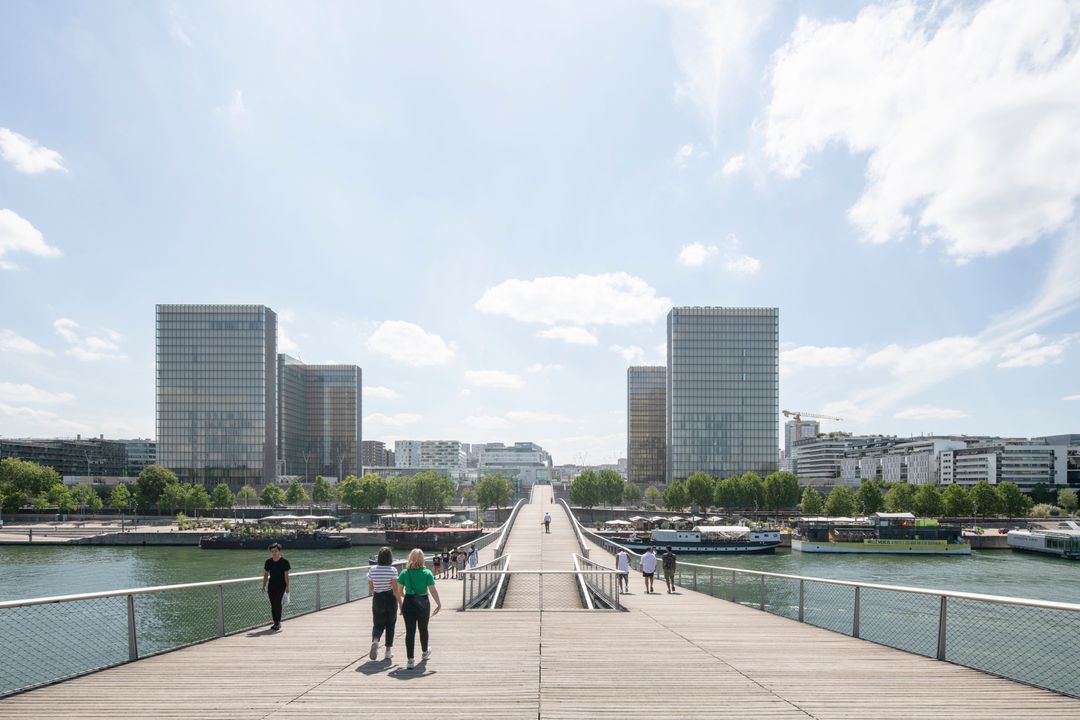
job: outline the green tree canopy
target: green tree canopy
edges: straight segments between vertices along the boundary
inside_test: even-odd
[[[237,494],[237,500],[242,502],[245,508],[251,503],[258,500],[259,496],[254,487],[248,484],[241,488]]]
[[[888,512],[913,512],[913,505],[914,489],[909,483],[903,482],[892,484],[885,497],[885,507]]]
[[[134,497],[126,484],[121,483],[116,486],[109,495],[109,506],[115,509],[123,511],[130,507]]]
[[[72,513],[78,506],[78,502],[73,496],[69,488],[61,483],[61,484],[50,487],[46,494],[50,506],[55,507],[62,513]]]
[[[640,503],[642,496],[641,488],[635,483],[628,482],[624,484],[623,493],[623,500],[629,507],[637,507]]]
[[[1056,493],[1053,488],[1044,483],[1037,483],[1031,488],[1030,497],[1033,503],[1045,503],[1050,504],[1056,502]]]
[[[738,478],[734,477],[730,477],[722,479],[718,479],[714,488],[714,502],[716,506],[730,510],[739,507],[739,497]]]
[[[885,500],[879,484],[876,480],[868,479],[862,479],[859,489],[855,493],[857,506],[860,511],[867,514],[871,514],[880,511],[885,504]]]
[[[260,500],[262,504],[272,507],[284,504],[286,499],[285,492],[279,486],[271,484],[266,486],[260,496]]]
[[[942,493],[943,509],[945,516],[958,517],[970,515],[972,511],[972,506],[968,490],[965,486],[954,483],[947,485]]]
[[[765,506],[764,487],[764,483],[761,478],[757,473],[751,471],[740,476],[736,482],[738,497],[738,507],[746,509],[751,509],[756,510]]]
[[[1032,499],[1025,495],[1021,490],[1018,485],[1012,482],[1002,482],[997,485],[997,489],[1000,499],[1000,506],[1002,511],[1007,515],[1011,517],[1019,517],[1026,516],[1028,511],[1033,505]]]
[[[317,475],[313,484],[311,495],[314,502],[319,504],[331,502],[336,498],[335,488],[322,475]],[[383,487],[385,499],[385,482]],[[356,477],[351,475],[348,477]],[[379,502],[381,505],[382,499]]]
[[[59,474],[51,467],[13,457],[7,457],[0,461],[0,494],[5,497],[4,510],[16,510],[31,499],[48,492],[53,486],[63,484]]]
[[[432,470],[420,472],[408,478],[408,484],[415,506],[423,512],[436,512],[442,510],[452,501],[457,486],[446,475]]]
[[[912,512],[921,517],[936,517],[941,516],[944,512],[944,501],[940,492],[936,486],[932,484],[926,483],[918,486],[914,493],[912,501]]]
[[[185,507],[190,512],[194,512],[197,516],[199,511],[206,510],[210,505],[210,497],[205,487],[200,483],[194,483],[186,487]]]
[[[596,475],[600,496],[600,502],[613,506],[622,502],[625,481],[622,476],[617,471],[610,469],[602,469]]]
[[[157,505],[160,509],[159,500],[168,485],[179,485],[178,477],[170,470],[156,464],[145,467],[140,473],[136,482],[136,493],[139,506],[145,508]],[[171,514],[177,508],[174,506],[164,512]]]
[[[1000,507],[1001,503],[1000,498],[994,487],[984,480],[981,480],[969,490],[969,497],[972,507],[972,511],[974,515],[992,516],[997,515],[1000,511]]]
[[[84,513],[88,506],[95,514],[104,505],[98,493],[88,484],[84,483],[80,483],[71,488],[72,496],[79,510]]]
[[[369,473],[360,478],[353,476],[347,477],[339,486],[340,500],[352,509],[371,513],[378,508],[386,498],[388,493],[388,482],[375,473]]]
[[[1057,505],[1063,510],[1068,513],[1072,513],[1076,511],[1078,506],[1078,500],[1076,491],[1071,489],[1060,489],[1057,494]]]
[[[784,471],[770,473],[764,480],[764,494],[765,506],[775,512],[785,509],[792,508],[800,502],[800,491],[798,479],[793,473]]]
[[[644,498],[649,503],[657,506],[662,502],[663,496],[662,492],[654,485],[649,485],[644,492]]]
[[[309,496],[301,483],[297,480],[293,480],[289,485],[285,493],[286,503],[291,504],[302,504],[308,502]]]
[[[400,510],[410,509],[414,506],[414,501],[407,477],[399,476],[387,479],[387,500],[392,508]]]
[[[571,501],[574,505],[587,508],[595,507],[603,502],[603,493],[598,474],[591,469],[581,472],[570,484],[569,493]]]
[[[165,485],[161,493],[157,498],[155,503],[158,509],[163,513],[171,515],[177,511],[184,509],[187,498],[187,493],[178,482],[174,482]],[[138,495],[138,501],[144,508],[146,505],[143,501],[144,496]]]
[[[215,487],[210,497],[210,506],[215,509],[220,510],[226,510],[234,507],[236,498],[227,484],[222,482]]]
[[[509,505],[514,495],[514,486],[508,478],[500,475],[486,475],[476,485],[476,502],[479,508],[486,510],[494,506],[497,511],[497,517],[502,507]]]
[[[855,494],[850,488],[843,486],[835,486],[829,494],[826,500],[824,509],[826,515],[833,516],[851,516],[857,509]]]
[[[690,500],[689,494],[686,490],[685,485],[682,480],[676,480],[668,485],[663,494],[664,504],[665,508],[672,510],[681,510],[689,504]]]
[[[713,504],[715,485],[714,479],[706,472],[699,471],[692,474],[685,480],[684,485],[688,499],[699,507],[701,512],[705,512]]]
[[[813,486],[807,486],[803,492],[800,505],[801,512],[807,515],[819,515],[823,509],[823,503],[821,495]]]

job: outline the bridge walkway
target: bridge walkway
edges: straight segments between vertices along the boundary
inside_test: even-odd
[[[675,594],[644,595],[640,575],[634,575],[625,611],[542,612],[452,611],[461,600],[458,580],[439,581],[446,609],[431,622],[433,657],[410,672],[404,669],[403,623],[399,622],[393,663],[367,660],[371,601],[365,600],[287,621],[281,634],[259,630],[220,639],[0,700],[0,720],[72,717],[170,720],[184,718],[275,719],[380,717],[419,709],[430,718],[576,718],[612,715],[631,720],[661,717],[714,718],[752,717],[756,720],[881,718],[885,719],[986,717],[1080,719],[1080,701],[960,667],[840,635],[684,589]],[[536,560],[552,567],[566,549],[548,541],[573,535],[564,512],[559,512]],[[529,525],[539,528],[539,517],[521,516],[522,558],[529,546]],[[591,559],[611,563],[611,556],[595,547]]]
[[[530,502],[522,507],[510,533],[505,551],[511,555],[510,566],[511,571],[528,570],[573,570],[572,555],[580,550],[562,506],[552,503],[552,488],[547,485],[538,485],[533,488]],[[508,609],[538,610],[542,599],[544,611],[582,609],[575,576],[555,574],[551,575],[513,575],[501,607]],[[543,524],[544,513],[550,513],[552,518],[552,533],[546,533]]]

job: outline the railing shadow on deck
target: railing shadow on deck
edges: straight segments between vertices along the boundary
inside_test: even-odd
[[[886,646],[956,664],[1074,697],[1080,696],[1080,604],[838,580],[749,570],[677,561],[675,584],[741,605]],[[579,532],[612,555],[625,549],[635,570],[642,556],[585,527],[576,519],[565,500],[560,500]]]

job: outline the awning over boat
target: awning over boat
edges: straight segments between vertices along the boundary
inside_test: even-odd
[[[704,537],[726,539],[734,539],[749,534],[750,529],[744,526],[718,526],[711,525],[707,526],[695,526],[692,531],[700,533]]]
[[[604,525],[619,526],[628,526],[633,524],[629,522],[624,520],[608,520],[610,521],[605,521]]]

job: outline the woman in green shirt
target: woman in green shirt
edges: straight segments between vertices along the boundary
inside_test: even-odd
[[[422,656],[422,661],[430,658],[428,626],[429,619],[438,613],[441,608],[441,601],[437,590],[434,575],[426,568],[424,554],[421,549],[413,549],[409,554],[406,568],[399,575],[398,582],[405,593],[401,611],[405,621],[406,631],[407,669],[415,667],[414,654],[416,632],[419,627]],[[436,603],[435,611],[431,610],[428,596],[429,590]]]

